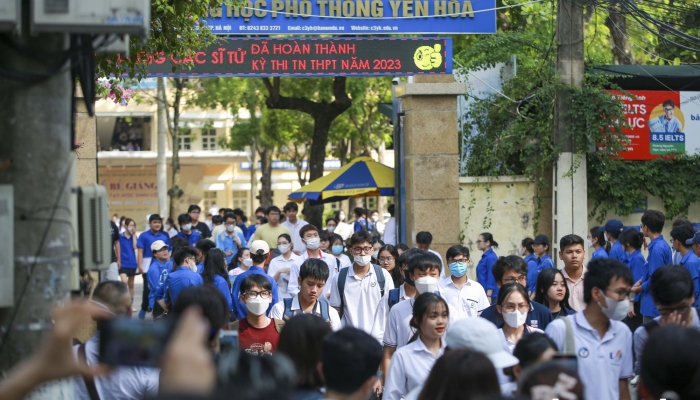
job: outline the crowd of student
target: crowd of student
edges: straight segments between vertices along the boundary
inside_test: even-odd
[[[89,389],[92,379],[99,399],[158,397],[260,399],[334,399],[437,400],[517,398],[546,399],[700,399],[700,360],[694,350],[700,346],[700,316],[697,308],[700,237],[687,220],[675,221],[671,234],[672,249],[661,234],[666,220],[660,211],[646,210],[639,228],[625,228],[619,220],[609,220],[604,226],[591,228],[588,240],[571,233],[560,238],[558,256],[564,266],[559,271],[549,255],[550,240],[545,234],[522,240],[519,255],[497,256],[498,244],[489,232],[480,234],[475,245],[482,254],[475,271],[478,281],[467,278],[472,265],[470,249],[458,243],[442,255],[431,249],[432,235],[425,231],[416,235],[417,248],[382,243],[377,233],[377,219],[360,222],[346,240],[337,233],[344,219],[330,220],[325,231],[297,219],[295,203],[284,206],[287,226],[279,222],[281,211],[273,206],[263,212],[267,221],[247,241],[236,214],[224,211],[224,227],[212,242],[203,236],[190,242],[196,219],[179,218],[181,231],[171,239],[161,231],[161,217],[150,216],[150,229],[136,240],[137,270],[148,257],[148,298],[141,314],[180,319],[160,369],[121,368],[108,375],[96,377],[80,363],[67,369],[74,378],[77,397],[95,400]],[[126,282],[102,282],[92,298],[115,315],[130,315],[132,295]],[[0,386],[0,399],[26,387],[15,382],[41,366],[46,350]],[[238,330],[240,352],[220,353],[219,330]],[[94,366],[100,338],[98,334],[85,344],[88,364]],[[647,259],[640,253],[649,238]],[[78,304],[64,308],[82,310],[89,306]],[[593,248],[591,260],[586,262],[586,249]]]

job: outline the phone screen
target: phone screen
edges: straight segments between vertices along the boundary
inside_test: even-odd
[[[221,352],[222,353],[233,350],[237,350],[239,347],[239,331],[227,331],[221,330],[219,336],[219,340],[220,344]]]
[[[574,355],[569,355],[557,354],[553,356],[553,361],[557,361],[562,363],[573,370],[573,371],[578,372],[578,366],[577,357]]]
[[[98,326],[100,333],[100,348],[99,361],[104,364],[116,366],[157,367],[173,328],[173,321],[169,319],[163,319],[156,322],[125,318],[116,318],[111,320],[101,321]]]

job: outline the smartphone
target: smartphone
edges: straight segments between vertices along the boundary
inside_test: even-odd
[[[229,331],[221,330],[219,334],[219,340],[221,352],[222,353],[233,350],[239,350],[239,333],[237,330]]]
[[[574,372],[578,372],[578,363],[576,355],[555,354],[552,359],[553,361],[557,361],[562,363],[573,370]]]
[[[99,361],[104,364],[112,366],[154,367],[158,366],[174,327],[174,321],[170,318],[165,318],[157,321],[157,322],[126,318],[117,318],[110,320],[100,321],[98,325],[100,336]]]

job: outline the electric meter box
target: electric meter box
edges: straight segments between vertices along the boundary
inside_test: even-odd
[[[55,32],[85,34],[127,34],[144,37],[148,36],[150,23],[151,9],[150,0],[31,0],[31,28],[32,32]]]

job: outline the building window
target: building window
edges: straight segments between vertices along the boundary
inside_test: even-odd
[[[179,150],[191,150],[191,139],[189,134],[185,135],[180,135],[178,136]]]
[[[367,197],[366,205],[365,207],[368,211],[375,210],[377,206],[377,198],[375,197]]]
[[[216,204],[217,198],[217,192],[215,191],[204,191],[203,194],[204,194],[203,203],[203,208],[205,213],[208,213],[211,207],[215,204]]]
[[[216,150],[216,129],[203,129],[202,132],[202,150]]]
[[[234,190],[232,192],[232,208],[234,209],[239,208],[248,214],[248,206],[250,191]]]

